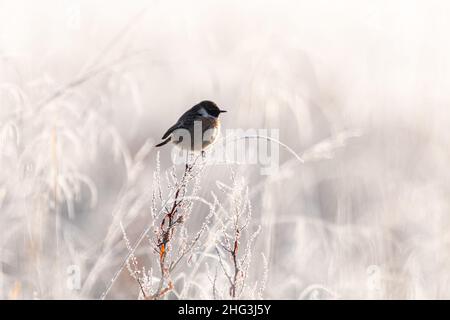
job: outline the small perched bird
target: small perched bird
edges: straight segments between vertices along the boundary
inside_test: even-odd
[[[193,151],[201,151],[214,142],[218,135],[220,127],[219,114],[227,111],[220,109],[213,101],[202,101],[194,106],[183,114],[173,126],[168,129],[162,137],[163,141],[154,147],[159,147],[165,145],[170,141],[182,149],[189,149]]]

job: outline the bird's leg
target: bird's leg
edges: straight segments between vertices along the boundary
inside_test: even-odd
[[[206,157],[206,154],[205,150],[202,149],[201,153],[203,161]]]
[[[191,152],[187,151],[186,152],[186,162],[185,169],[187,172],[191,164]]]

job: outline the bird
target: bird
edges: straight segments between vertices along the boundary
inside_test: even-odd
[[[175,124],[168,129],[161,138],[163,141],[154,147],[160,147],[166,144],[170,141],[182,149],[185,149],[193,151],[202,151],[214,142],[219,134],[220,126],[219,114],[227,112],[226,110],[221,110],[216,103],[208,100],[204,100],[195,105],[184,113],[180,117]]]

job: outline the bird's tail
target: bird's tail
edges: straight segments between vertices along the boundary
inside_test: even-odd
[[[162,142],[156,145],[155,146],[155,147],[159,147],[164,145],[168,143],[171,139],[171,137],[168,138]]]

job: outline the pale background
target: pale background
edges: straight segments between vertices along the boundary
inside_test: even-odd
[[[450,298],[450,195],[450,108],[450,42],[450,3],[446,1],[4,1],[0,3],[0,298],[99,298],[126,253],[120,233],[107,257],[100,252],[115,211],[124,216],[132,242],[149,218],[147,202],[136,212],[129,212],[130,203],[120,207],[119,193],[130,173],[130,161],[147,140],[153,144],[181,113],[202,99],[212,99],[229,111],[223,118],[223,128],[279,128],[281,141],[300,154],[329,138],[328,150],[309,152],[309,161],[302,165],[281,148],[279,175],[261,177],[258,166],[239,166],[235,169],[245,177],[251,192],[254,224],[263,226],[254,250],[251,282],[262,277],[261,251],[269,261],[268,281],[264,297],[274,299],[385,298]],[[156,152],[151,151],[132,185],[141,194],[151,187]],[[125,271],[107,298],[137,299],[137,286]],[[59,88],[98,67],[102,71],[83,83],[75,85],[68,94],[45,104],[46,99]],[[215,180],[227,181],[227,171],[220,165],[203,178],[202,194],[216,188]],[[80,289],[67,286],[67,274],[71,268],[80,273]],[[161,156],[163,170],[170,166],[169,149],[163,149]],[[54,205],[55,184],[60,195],[56,217]],[[204,297],[193,288],[188,298]],[[339,139],[356,130],[359,137]],[[197,282],[208,285],[200,271]],[[139,254],[145,260],[145,248]]]

